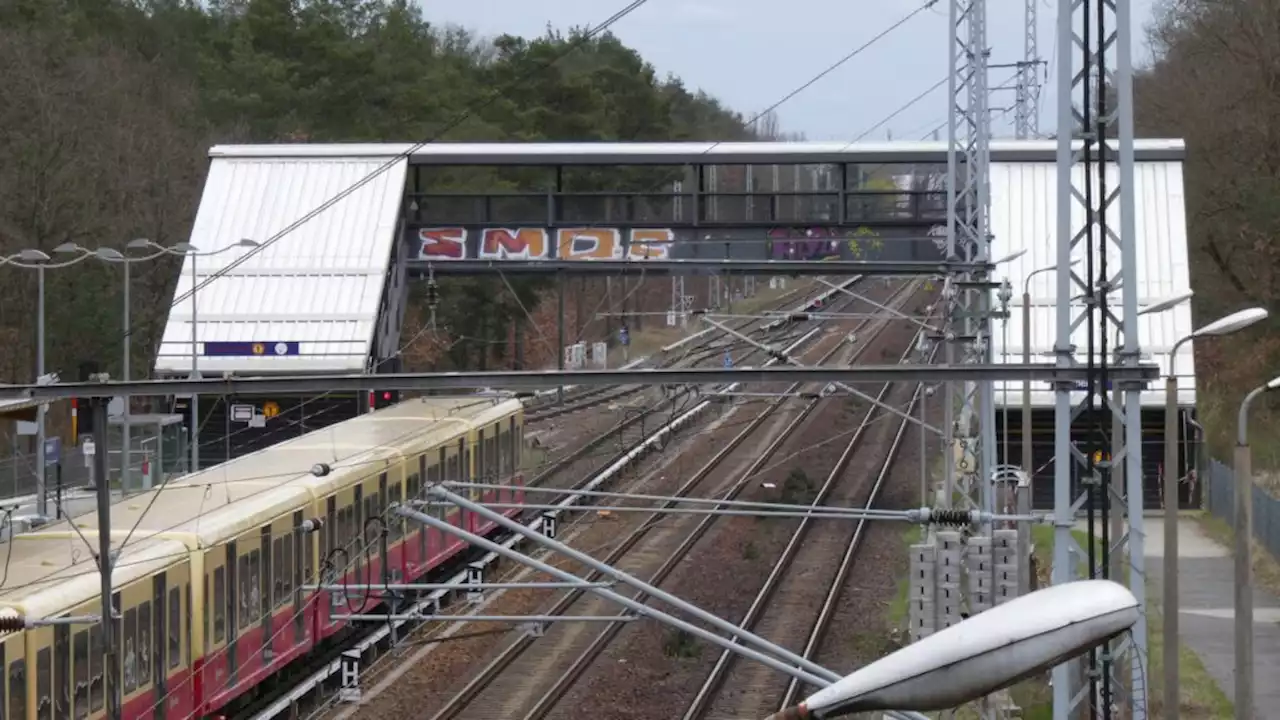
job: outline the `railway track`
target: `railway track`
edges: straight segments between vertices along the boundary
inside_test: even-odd
[[[539,422],[588,409],[629,397],[643,391],[645,386],[635,385],[618,388],[602,387],[588,387],[567,392],[561,402],[554,401],[559,391],[546,391],[535,395],[535,401],[526,413],[526,422]],[[683,363],[695,364],[713,358],[727,347],[736,348],[743,346],[741,342],[721,342],[729,334],[719,330],[708,329],[703,338],[701,333],[663,348],[657,363],[651,367],[666,368]],[[736,332],[748,334],[766,334],[785,327],[785,321],[781,319],[770,320],[755,318],[737,324],[733,328]],[[791,312],[801,312],[812,307],[820,300],[824,301],[840,292],[831,288],[806,301],[798,307],[789,308]],[[628,364],[624,368],[650,367],[645,358]],[[860,276],[841,282],[839,287],[846,288],[864,279]],[[690,346],[678,355],[673,353],[695,338],[700,338],[698,342]],[[787,312],[788,308],[786,302],[766,310]],[[556,403],[544,408],[540,405]]]
[[[813,660],[827,631],[857,558],[868,520],[862,519],[851,524],[806,517],[799,522],[738,626],[787,647],[803,646],[802,658]],[[814,507],[828,505],[873,509],[890,473],[910,421],[902,417],[891,427],[875,427],[876,422],[893,416],[879,404],[869,405],[810,505]],[[801,689],[800,683],[754,663],[745,663],[735,654],[722,650],[682,716],[682,720],[727,720],[732,718],[763,717],[794,703]],[[906,403],[905,415],[913,414],[923,386],[885,383],[874,396],[877,402],[894,408]],[[879,429],[893,434],[888,446],[879,446],[871,436]],[[897,360],[905,363],[915,351],[914,343]],[[837,556],[841,559],[833,569],[831,560]],[[818,605],[816,617],[811,609]]]
[[[325,679],[338,673],[337,650],[318,654],[311,664],[316,669],[305,671],[308,675],[299,683],[272,693],[256,704],[249,716],[257,720],[266,720],[284,715],[298,716],[301,701],[316,690],[322,691]],[[675,402],[690,395],[690,391],[683,391],[665,400],[659,408],[649,408],[645,413],[631,417],[617,424],[565,457],[559,458],[528,481],[531,486],[547,483],[552,477],[563,474],[573,463],[628,427],[661,410],[676,408]],[[620,466],[633,461],[645,449],[640,446],[621,450],[604,463],[601,470],[589,473],[583,480],[566,489],[560,501],[566,508],[583,499],[572,495],[574,489],[596,487]],[[348,646],[365,653],[371,653],[376,657],[387,650],[390,637],[405,638],[416,630],[419,623],[395,623],[395,633],[386,626],[352,639]],[[444,606],[459,595],[455,592],[441,590],[432,593],[423,599],[423,603],[438,602]],[[811,306],[820,298],[829,298],[839,291],[828,290],[792,311],[798,311]],[[769,322],[758,330],[775,330],[787,325],[786,318]],[[819,332],[816,327],[792,344],[791,350],[805,343]],[[717,331],[699,345],[711,345],[727,333]],[[446,584],[461,585],[466,581],[461,571]],[[840,287],[849,287],[862,278],[854,278],[840,283]],[[497,558],[491,553],[481,558],[482,563],[491,563]],[[662,430],[639,444],[643,446],[659,434]],[[644,388],[638,386],[625,394],[633,394]],[[714,352],[722,352],[723,345],[710,348]],[[696,414],[696,410],[681,414],[682,418]],[[506,537],[508,544],[515,544],[516,538]],[[687,361],[689,353],[677,360]],[[664,428],[674,425],[668,422]]]
[[[624,622],[613,622],[597,633],[598,625],[572,622],[555,625],[539,640],[525,635],[507,644],[457,691],[429,716],[433,720],[504,718],[535,720],[546,717],[617,636]],[[802,426],[819,402],[814,398],[799,408],[785,402],[774,402],[720,448],[672,494],[684,497],[700,490],[731,501]],[[715,516],[682,516],[684,521],[656,523],[657,515],[647,517],[616,543],[602,560],[644,577],[649,584],[659,585],[680,563],[713,525]],[[561,616],[614,614],[601,598],[575,590],[562,596],[548,609],[538,614]],[[734,467],[728,463],[735,451],[754,438],[762,446],[748,463]],[[845,345],[838,336],[832,346],[824,350],[814,349],[820,364],[835,356]],[[897,291],[889,304],[901,304],[917,293],[918,285],[914,283]],[[864,334],[870,326],[880,324],[872,333],[877,334],[890,323],[883,320],[862,320],[853,331]],[[844,359],[851,363],[874,344],[866,339]],[[795,383],[786,392],[795,393],[803,384]],[[644,600],[644,593],[635,593],[633,599]],[[594,573],[588,579],[600,579]]]

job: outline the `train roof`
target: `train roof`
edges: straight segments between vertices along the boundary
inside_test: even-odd
[[[96,546],[92,552],[86,543],[96,543],[96,533],[81,536],[68,536],[64,533],[37,533],[21,534],[0,550],[0,561],[4,568],[0,573],[0,608],[11,608],[35,618],[55,617],[100,596],[100,577],[96,559]],[[127,544],[117,560],[112,573],[112,585],[117,589],[186,560],[186,546],[176,540],[136,537]]]
[[[144,537],[162,533],[181,537],[192,546],[211,546],[230,539],[305,504],[385,470],[390,465],[422,448],[449,442],[479,425],[491,423],[520,409],[523,405],[516,399],[423,397],[414,399],[316,431],[169,482],[153,490],[128,497],[112,506],[113,537],[119,540],[128,532]],[[97,513],[87,513],[74,518],[75,526],[86,532],[99,528]],[[331,469],[325,476],[312,475],[311,468],[321,462]],[[66,521],[46,526],[49,531],[72,529]]]
[[[415,398],[168,482],[162,487],[112,503],[112,546],[119,549],[126,536],[131,537],[118,557],[112,580],[117,588],[185,560],[189,546],[212,546],[383,469],[388,464],[423,447],[446,443],[477,426],[492,423],[523,408],[514,398]],[[96,560],[98,516],[88,512],[70,521],[64,520],[0,543],[0,609],[11,608],[35,617],[52,617],[98,597],[101,588]],[[312,465],[327,463],[332,471],[321,478],[311,473]]]

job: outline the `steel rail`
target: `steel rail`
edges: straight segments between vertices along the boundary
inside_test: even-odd
[[[584,499],[573,494],[577,489],[590,488],[600,483],[632,458],[657,437],[711,404],[704,400],[697,408],[686,412],[669,422],[635,447],[621,452],[605,465],[601,471],[589,474],[583,481],[564,491],[556,497],[566,498],[558,502],[566,508]],[[255,715],[253,720],[264,720],[276,716],[319,684],[323,678],[337,671],[337,660],[333,661],[271,704],[269,708]],[[357,647],[366,648],[380,641],[388,631],[384,626],[357,643]],[[820,328],[814,328],[789,346],[785,352],[793,352],[819,333]],[[823,298],[830,297],[834,291],[827,291],[806,302],[806,307]],[[407,631],[411,635],[424,627],[427,623],[415,623]],[[438,591],[430,595],[438,600],[447,596],[447,591]],[[460,573],[450,582],[465,584],[464,574]],[[619,429],[616,425],[600,437],[606,439]],[[779,327],[786,323],[774,319],[767,327]],[[861,278],[855,278],[840,284],[846,286],[857,282]],[[543,479],[551,474],[543,472],[534,480]],[[774,361],[769,361],[765,365],[772,365]]]
[[[557,704],[619,633],[624,624],[620,623],[606,627],[526,713],[522,720],[538,720],[545,717]],[[801,427],[817,406],[819,400],[815,399],[807,403],[779,437],[775,438],[752,462],[720,499],[731,501],[744,490],[748,482]],[[683,560],[716,520],[713,515],[703,518],[693,530],[667,558],[663,565],[646,580],[649,584],[660,584]],[[889,320],[881,318],[882,324],[867,342],[857,347],[847,361],[854,362],[871,347],[871,343],[889,326]],[[913,297],[918,290],[918,283],[908,283],[888,301],[894,303]],[[786,401],[781,400],[770,405],[759,417],[767,418]],[[819,361],[824,362],[840,350],[841,346],[837,345]],[[869,319],[864,321],[855,329],[860,332],[877,320]],[[794,383],[787,392],[793,392],[804,383]],[[645,593],[636,593],[633,599],[641,600]]]
[[[830,584],[821,609],[806,641],[802,654],[805,659],[812,659],[819,649],[843,592],[843,587],[854,564],[863,536],[867,520],[862,518],[857,523],[849,542],[847,543],[835,576]],[[869,497],[864,509],[870,508],[874,503],[891,472],[910,423],[903,418],[897,429],[885,459],[878,472]],[[795,703],[801,688],[800,684],[792,680],[783,695],[778,709],[782,710]],[[914,411],[925,388],[922,382],[914,390],[907,411],[908,416]],[[930,354],[931,361],[936,357],[938,350],[936,346]],[[919,462],[925,462],[923,456]]]
[[[533,644],[535,638],[523,636],[512,643],[468,681],[466,685],[449,699],[443,707],[431,716],[431,720],[449,720],[456,717],[468,707],[517,659]],[[672,495],[678,497],[692,491],[747,439],[754,434],[771,416],[773,407],[769,411],[762,413],[726,444],[706,463],[679,487]],[[604,562],[613,564],[628,553],[650,531],[653,520],[662,516],[655,512],[651,518],[645,520],[604,558]],[[563,615],[583,594],[578,592],[565,593],[544,615]],[[593,572],[585,576],[585,581],[590,582],[600,577],[601,573]]]
[[[769,603],[783,584],[783,580],[792,568],[792,563],[814,524],[812,517],[806,517],[798,524],[742,619],[737,625],[744,630],[752,630],[762,617]],[[894,388],[894,383],[885,383],[875,397],[876,403],[870,405],[810,505],[816,507],[824,505],[829,495],[836,489],[855,454],[863,448],[867,431],[885,412],[881,406]],[[682,716],[682,720],[692,720],[703,717],[709,710],[721,687],[738,658],[727,650],[722,650],[715,663]],[[897,362],[904,362],[915,352],[916,344],[914,338]],[[875,490],[863,507],[870,507],[876,495]],[[864,521],[858,522],[860,528]]]

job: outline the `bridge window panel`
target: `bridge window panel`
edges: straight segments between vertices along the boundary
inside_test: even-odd
[[[52,666],[51,649],[43,648],[37,654],[37,670],[36,685],[37,711],[36,715],[38,720],[52,720]]]
[[[219,567],[215,569],[214,579],[213,608],[214,628],[214,642],[222,643],[226,636],[226,580],[224,567]],[[208,614],[206,607],[206,615]]]
[[[26,670],[25,659],[20,658],[11,662],[9,666],[9,717],[16,719],[26,718]]]
[[[177,668],[181,662],[181,614],[182,610],[181,595],[181,590],[175,587],[168,591],[168,669]]]
[[[89,645],[89,630],[83,630],[75,634],[73,641],[73,679],[74,719],[81,720],[88,717],[89,711],[90,670]]]
[[[89,655],[90,713],[102,710],[104,703],[104,687],[103,683],[104,651],[103,638],[100,626],[92,626],[89,632]]]

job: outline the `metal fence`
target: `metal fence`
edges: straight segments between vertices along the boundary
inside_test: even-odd
[[[1280,500],[1270,494],[1262,488],[1252,485],[1253,533],[1258,543],[1264,546],[1273,556],[1280,557]],[[1207,498],[1207,509],[1214,515],[1230,524],[1234,524],[1235,476],[1233,468],[1213,459],[1208,465],[1207,480],[1205,491]]]

